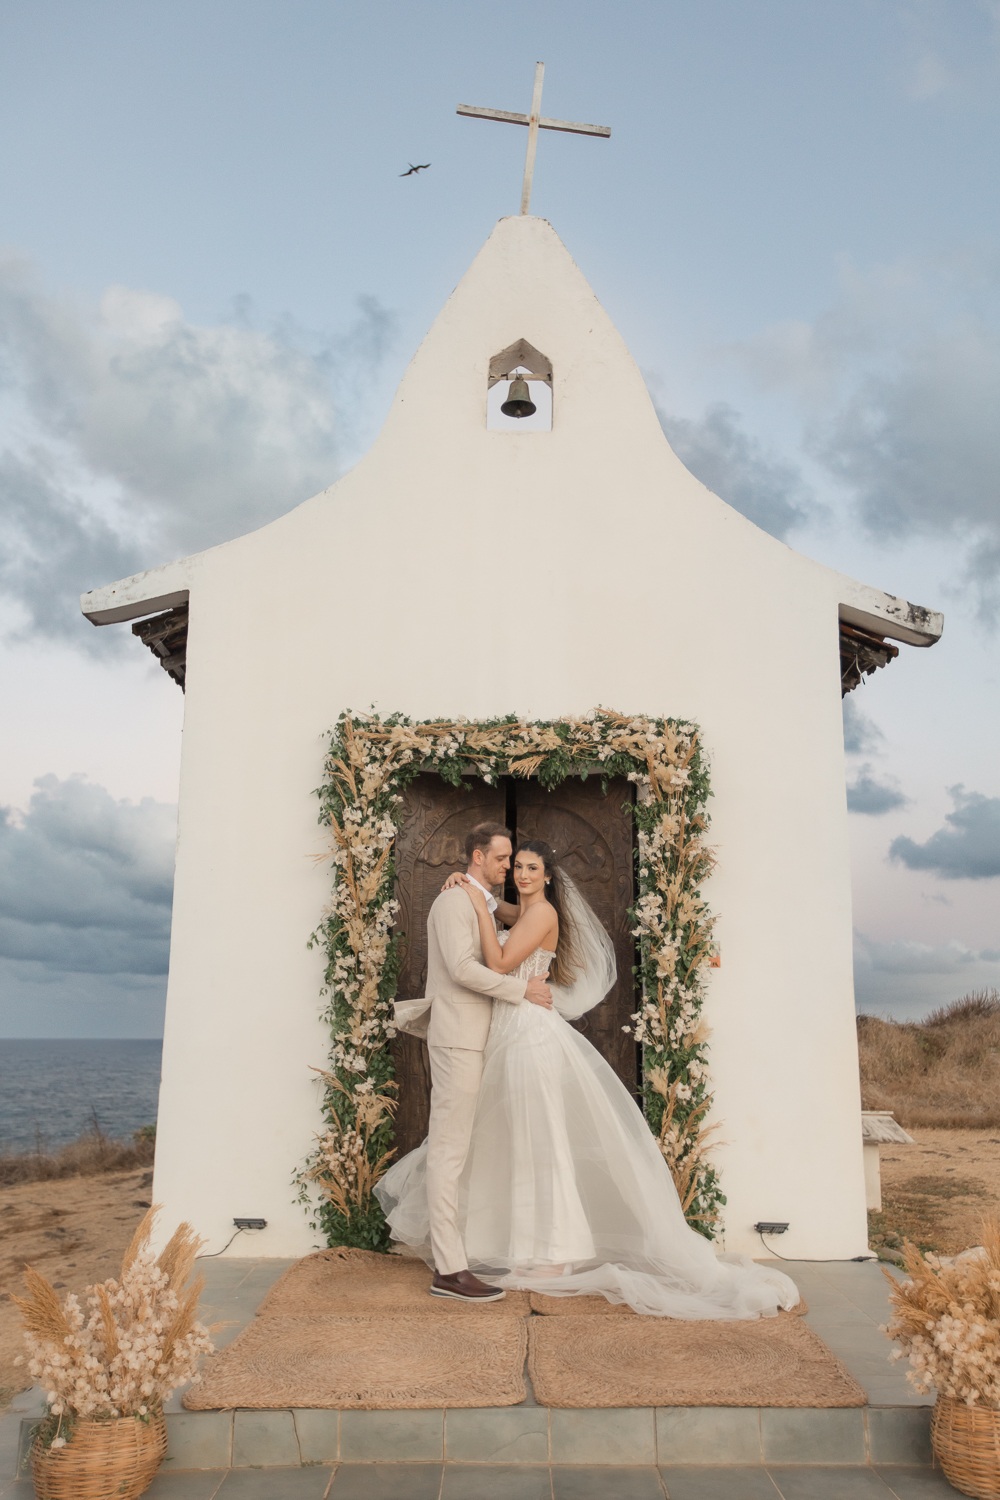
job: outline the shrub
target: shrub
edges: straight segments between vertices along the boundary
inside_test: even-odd
[[[152,1165],[155,1145],[155,1126],[146,1126],[135,1132],[130,1141],[109,1138],[96,1123],[77,1139],[59,1148],[51,1148],[41,1139],[33,1150],[0,1153],[0,1186],[22,1182],[51,1180],[80,1175],[92,1175],[114,1171],[124,1171]]]
[[[892,1111],[903,1126],[953,1128],[1000,1128],[1000,994],[995,990],[975,992],[936,1011],[923,1022],[898,1022],[861,1014],[857,1021],[863,1108]]]

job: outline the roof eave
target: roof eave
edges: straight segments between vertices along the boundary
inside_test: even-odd
[[[189,599],[194,558],[185,558],[85,593],[80,597],[81,612],[96,626],[130,621],[180,605]]]
[[[943,613],[931,610],[868,586],[844,579],[850,585],[839,605],[839,618],[844,623],[872,633],[918,647],[930,647],[939,640],[943,631],[944,619]]]

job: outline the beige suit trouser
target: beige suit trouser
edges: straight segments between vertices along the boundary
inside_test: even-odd
[[[483,1051],[433,1045],[428,1045],[432,1083],[426,1169],[426,1178],[431,1246],[437,1271],[445,1276],[467,1268],[468,1262],[458,1222],[458,1183],[468,1154],[484,1059]]]

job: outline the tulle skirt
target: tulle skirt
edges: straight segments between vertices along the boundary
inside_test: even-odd
[[[630,1094],[595,1048],[557,1013],[529,1004],[512,1006],[497,1001],[494,1008],[470,1149],[459,1185],[460,1224],[471,1269],[493,1284],[568,1296],[600,1293],[613,1303],[628,1303],[637,1313],[685,1319],[748,1319],[796,1306],[799,1294],[791,1279],[744,1256],[717,1255],[710,1243],[687,1224],[670,1173],[648,1126]],[[425,1143],[392,1166],[375,1189],[395,1241],[412,1248],[430,1262]]]

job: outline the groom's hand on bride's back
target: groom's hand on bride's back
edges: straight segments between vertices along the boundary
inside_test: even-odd
[[[525,994],[525,998],[532,1003],[548,1009],[552,1008],[552,999],[550,987],[547,982],[548,978],[548,973],[542,976],[530,979],[527,983]]]

